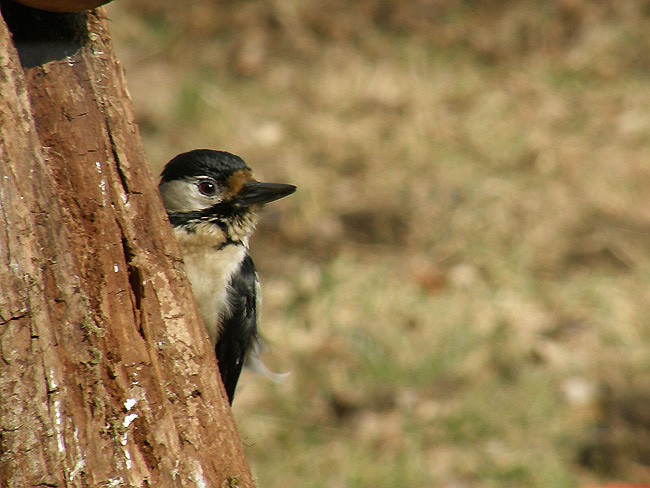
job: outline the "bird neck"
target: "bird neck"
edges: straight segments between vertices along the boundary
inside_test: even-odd
[[[235,214],[227,218],[220,220],[218,224],[222,229],[227,239],[236,242],[241,242],[248,248],[248,240],[254,231],[257,224],[257,214],[251,211]]]
[[[238,245],[248,248],[248,243],[257,223],[257,216],[252,210],[223,217],[219,216],[192,216],[185,214],[170,213],[169,217],[180,245],[186,252],[208,247],[218,250],[228,245]]]

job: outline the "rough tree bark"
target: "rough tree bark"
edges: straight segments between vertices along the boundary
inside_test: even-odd
[[[40,486],[253,486],[236,428],[216,372],[216,363],[189,290],[178,252],[144,156],[121,69],[114,58],[103,9],[76,14],[58,14],[35,11],[3,0],[0,34],[0,486],[15,487]]]

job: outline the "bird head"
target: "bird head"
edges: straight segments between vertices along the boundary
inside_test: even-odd
[[[188,231],[200,225],[213,224],[224,230],[230,239],[238,235],[248,236],[254,229],[256,212],[263,205],[279,199],[293,193],[297,187],[287,184],[258,182],[254,179],[250,167],[239,157],[227,152],[203,149],[199,149],[180,154],[167,163],[161,175],[159,190],[173,227],[186,226]]]

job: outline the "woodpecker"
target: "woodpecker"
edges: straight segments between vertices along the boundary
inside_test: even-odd
[[[295,185],[257,182],[253,177],[250,167],[239,157],[228,152],[205,149],[198,149],[177,155],[167,163],[161,174],[159,189],[169,220],[172,225],[182,253],[186,272],[202,318],[214,347],[220,373],[230,404],[233,400],[236,387],[243,366],[273,376],[264,366],[259,357],[260,342],[258,334],[258,322],[260,314],[260,286],[254,263],[249,253],[249,240],[256,226],[259,211],[263,205],[289,195],[296,190]]]

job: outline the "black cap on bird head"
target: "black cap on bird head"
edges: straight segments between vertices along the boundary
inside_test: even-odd
[[[167,163],[161,175],[161,183],[173,180],[190,177],[201,176],[210,176],[220,181],[224,181],[234,173],[238,171],[244,171],[251,172],[251,169],[240,157],[228,152],[206,149],[198,149],[183,153],[176,156]]]

